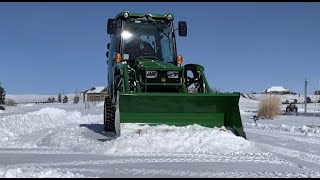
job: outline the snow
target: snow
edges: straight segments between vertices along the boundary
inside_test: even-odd
[[[289,90],[281,86],[273,86],[269,88],[265,91],[268,92],[288,92]]]
[[[98,104],[96,105],[102,107],[104,106],[104,102],[102,102]]]
[[[34,106],[34,104],[24,104],[21,106]]]
[[[31,104],[37,102],[45,102],[50,98],[54,97],[56,101],[58,99],[58,95],[59,93],[55,94],[42,95],[32,94],[6,94],[6,99],[11,99],[15,101],[16,103],[20,103],[22,105]],[[69,101],[73,100],[76,94],[61,94],[62,98],[63,97],[66,95],[69,99]],[[80,99],[81,101],[83,97],[78,95]]]
[[[94,150],[101,149],[102,152],[110,153],[145,152],[175,152],[190,153],[225,152],[239,151],[251,146],[253,144],[243,138],[235,136],[230,132],[224,128],[207,128],[197,125],[192,125],[184,127],[179,127],[163,125],[154,127],[146,125],[143,126],[134,124],[124,124],[122,127],[122,136],[115,141],[106,142],[101,147],[97,148],[97,144],[84,138],[74,135],[73,132],[62,133],[54,138],[56,147],[65,148],[65,144],[80,148],[83,144],[77,144],[80,142],[86,144],[85,148]],[[69,112],[63,109],[46,107],[37,111],[16,115],[6,116],[1,119],[0,130],[0,144],[16,145],[11,142],[33,132],[52,128],[64,125],[78,123],[89,123],[96,118],[98,122],[103,117],[96,115],[91,115],[83,116],[79,111],[73,111]],[[66,143],[66,139],[71,141]]]
[[[22,168],[11,168],[9,169],[0,169],[0,177],[3,178],[83,178],[83,176],[78,174],[73,174],[72,172],[66,171],[58,171],[54,169],[47,168],[47,169],[42,168],[38,169]]]
[[[303,105],[299,105],[299,115],[279,115],[274,120],[266,119],[254,121],[252,117],[256,115],[260,100],[266,97],[260,94],[252,94],[251,99],[241,97],[239,104],[242,123],[248,139],[237,136],[223,127],[209,128],[200,126],[196,124],[180,127],[164,125],[152,126],[126,123],[121,125],[121,136],[117,138],[103,131],[103,102],[93,103],[88,110],[82,100],[77,104],[70,103],[64,104],[57,103],[47,104],[25,103],[16,96],[21,103],[16,106],[7,106],[5,111],[0,111],[0,178],[23,177],[29,178],[54,177],[78,178],[93,177],[254,177],[320,177],[320,114],[320,105],[315,103],[307,106],[308,115],[304,115]],[[281,100],[292,99],[299,97],[294,95],[279,96]],[[42,97],[24,95],[20,98],[32,97],[37,99]],[[287,105],[283,104],[279,107],[283,111]]]
[[[299,106],[305,105],[303,104],[305,99],[304,95],[296,94],[298,95],[287,94],[285,95],[271,95],[280,98],[281,102],[285,102],[287,99],[289,102],[293,102],[295,98],[298,102]],[[249,99],[245,98],[239,100],[242,101],[246,102],[250,102],[250,104],[252,104],[252,100],[258,100],[255,102],[257,102],[263,99],[271,97],[270,96],[270,94],[243,94],[247,97],[249,96],[253,99]],[[320,95],[307,95],[307,97],[310,97],[312,101],[312,102],[316,102],[320,99]],[[314,107],[314,104],[308,104],[309,107],[310,105],[313,107]]]
[[[87,94],[90,93],[99,93],[105,89],[107,87],[94,87],[94,88],[92,91],[91,88],[88,92],[87,90]]]
[[[123,153],[136,152],[163,152],[196,153],[230,152],[242,151],[253,145],[253,144],[241,137],[234,136],[232,133],[223,128],[214,128],[214,129],[202,127],[198,125],[192,125],[180,128],[181,127],[177,127],[164,125],[153,127],[147,125],[143,126],[131,124],[122,127],[122,136],[116,141],[111,141],[106,143],[106,146],[110,148],[104,152],[111,153],[115,153],[119,152]]]

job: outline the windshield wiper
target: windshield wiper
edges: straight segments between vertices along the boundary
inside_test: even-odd
[[[152,22],[153,25],[157,27],[157,29],[167,36],[169,40],[171,38],[165,33],[163,29],[162,29],[158,26],[153,18],[148,14],[147,13],[146,17],[149,22]]]

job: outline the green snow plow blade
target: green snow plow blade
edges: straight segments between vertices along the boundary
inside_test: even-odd
[[[245,133],[243,130],[238,104],[240,95],[239,93],[221,93],[213,94],[209,93],[205,94],[193,93],[120,93],[119,102],[120,123],[138,123],[154,125],[163,124],[181,126],[197,124],[207,127],[220,127],[224,126],[238,136],[246,137]]]

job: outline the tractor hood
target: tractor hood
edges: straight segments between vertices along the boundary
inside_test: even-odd
[[[146,58],[142,59],[137,59],[135,66],[136,69],[148,69],[165,70],[178,70],[182,69],[182,67],[178,67],[175,65],[171,63],[163,62],[156,59]]]

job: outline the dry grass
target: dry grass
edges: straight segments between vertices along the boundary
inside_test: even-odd
[[[262,119],[274,119],[274,117],[280,114],[280,107],[281,101],[279,97],[274,96],[270,96],[265,98],[260,102],[259,107],[259,108],[257,116]]]

